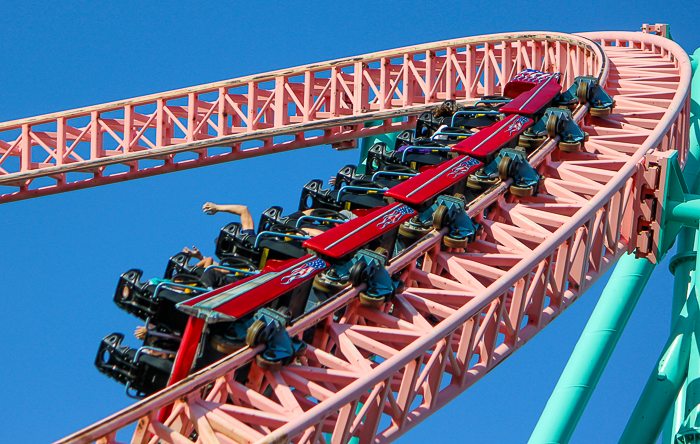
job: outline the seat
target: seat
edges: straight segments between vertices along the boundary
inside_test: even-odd
[[[189,265],[189,263],[192,258],[191,254],[186,252],[180,252],[171,257],[168,261],[164,275],[164,279],[172,279],[173,276],[178,274],[197,275],[201,274],[201,269],[199,271],[195,265]]]
[[[142,270],[133,269],[123,273],[120,277],[114,297],[114,302],[118,307],[144,321],[153,324],[163,332],[177,334],[182,332],[187,321],[187,316],[175,308],[176,304],[208,291],[197,277],[185,275],[174,275],[173,281],[165,280],[155,283],[151,281],[141,282]]]
[[[167,384],[173,364],[171,359],[144,353],[145,349],[134,350],[122,344],[125,335],[118,333],[113,333],[102,339],[96,356],[95,365],[100,372],[126,386],[127,394],[132,397],[141,398],[148,396],[164,388]]]
[[[270,214],[265,219],[262,227],[257,234],[243,233],[239,223],[230,223],[222,229],[217,241],[215,252],[222,262],[235,257],[240,257],[251,261],[257,269],[263,269],[267,260],[286,260],[303,256],[305,252],[302,246],[303,240],[295,237],[307,236],[295,226],[282,223],[274,223],[276,215]]]

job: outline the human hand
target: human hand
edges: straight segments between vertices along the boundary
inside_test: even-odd
[[[330,186],[334,186],[336,181],[336,176],[331,176],[328,181],[328,185]]]
[[[203,256],[196,246],[193,246],[192,249],[188,248],[189,247],[184,247],[183,250],[184,253],[188,253],[193,257],[197,259],[202,260]]]
[[[211,202],[208,202],[203,205],[203,212],[204,212],[210,215],[216,214],[219,210],[219,206],[218,205]]]
[[[147,328],[144,326],[138,326],[134,332],[134,337],[135,335],[136,339],[143,340],[145,339],[147,331]]]

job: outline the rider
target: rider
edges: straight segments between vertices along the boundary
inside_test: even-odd
[[[242,234],[255,234],[255,228],[252,216],[247,206],[234,204],[222,205],[208,202],[203,205],[203,212],[212,215],[218,212],[225,212],[236,215],[240,215],[241,219]],[[305,227],[301,229],[307,234],[312,237],[316,236],[323,233],[323,231],[315,228]],[[358,217],[348,210],[343,210],[339,212],[349,220]],[[295,213],[290,217],[306,215],[311,215],[313,209],[310,209]]]

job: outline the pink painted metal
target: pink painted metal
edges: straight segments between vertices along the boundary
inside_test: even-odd
[[[584,39],[557,33],[531,33],[526,35],[499,34],[415,46],[277,71],[95,106],[13,121],[0,124],[0,203],[56,193],[316,145],[331,144],[339,148],[351,147],[355,139],[414,127],[416,113],[446,99],[469,101],[482,95],[500,93],[513,74],[542,63],[562,72],[569,83],[576,76],[592,72],[598,50]],[[381,120],[384,124],[366,129],[363,122]],[[392,122],[393,117],[408,116],[405,122]]]
[[[509,182],[502,183],[470,205],[469,211],[484,227],[483,233],[463,251],[441,247],[443,232],[433,232],[391,262],[388,271],[401,274],[407,285],[405,292],[379,310],[361,306],[356,297],[361,288],[350,288],[288,328],[293,336],[315,327],[315,338],[300,361],[271,374],[253,365],[245,386],[234,379],[234,371],[252,360],[258,350],[247,348],[161,392],[58,442],[116,442],[116,431],[138,421],[131,443],[186,443],[194,430],[200,443],[266,443],[329,444],[324,434],[331,433],[330,444],[346,444],[355,436],[362,444],[390,442],[403,434],[472,385],[541,330],[586,291],[623,254],[635,250],[639,239],[639,200],[649,152],[678,149],[683,163],[687,152],[690,60],[678,45],[661,37],[640,33],[610,32],[584,34],[600,43],[605,52],[590,60],[590,74],[597,75],[618,104],[613,115],[603,118],[588,117],[586,107],[578,107],[573,116],[591,136],[581,153],[565,153],[555,149],[557,139],[551,140],[528,158],[546,178],[538,196],[519,199],[506,192]],[[535,68],[550,68],[549,61],[559,60],[552,44],[543,44]],[[153,412],[174,402],[170,417],[159,423]],[[565,53],[578,63],[584,63],[576,46]]]

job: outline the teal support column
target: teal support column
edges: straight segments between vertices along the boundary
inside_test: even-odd
[[[687,379],[681,394],[683,398],[677,402],[674,411],[675,415],[673,433],[678,433],[673,442],[682,443],[696,442],[700,437],[700,424],[698,408],[700,404],[700,345],[698,340],[700,332],[700,321],[696,327],[691,345]],[[697,180],[700,175],[699,161],[698,125],[700,121],[700,105],[698,101],[700,97],[700,76],[697,72],[700,51],[700,47],[691,58],[694,75],[691,88],[690,147],[690,155],[684,173],[684,177],[691,193],[700,193],[700,185]],[[685,246],[690,243],[695,236],[695,252],[697,252],[699,240],[695,233],[691,236],[690,232],[695,230],[684,228],[678,238],[678,254],[675,259],[684,261],[676,267],[675,279],[679,286],[674,285],[674,300],[682,295],[675,293],[681,291],[683,285],[691,284],[690,273],[690,267],[692,261],[690,249]],[[682,420],[682,426],[678,426]]]
[[[685,398],[683,403],[678,403],[677,407],[683,407],[677,409],[678,420],[685,418],[676,435],[676,442],[680,444],[696,444],[700,434],[700,351],[698,347],[698,338],[700,338],[700,319],[696,319],[695,327],[690,346],[686,380],[684,387],[684,391]]]
[[[632,256],[624,256],[619,261],[554,390],[528,442],[530,444],[568,443],[581,416],[624,329],[655,266],[646,259],[636,259]]]
[[[652,374],[651,374],[619,442],[621,444],[654,444],[661,432],[665,418],[685,381],[689,359],[689,351],[698,311],[698,302],[693,289],[685,304]]]
[[[360,158],[358,162],[357,171],[356,169],[357,174],[365,174],[367,154],[371,146],[379,142],[387,143],[388,146],[393,148],[396,138],[399,133],[388,133],[378,136],[368,137],[360,139]],[[370,121],[365,123],[364,126],[367,127],[381,126],[384,122],[380,120],[378,121]],[[399,122],[404,121],[402,117],[393,118],[393,122]]]
[[[677,239],[677,253],[671,260],[669,266],[669,270],[674,276],[673,296],[671,314],[671,320],[670,324],[672,329],[674,322],[679,316],[687,298],[689,285],[691,285],[691,272],[693,272],[696,258],[694,249],[696,234],[696,230],[687,227],[683,227],[680,232]],[[685,410],[685,383],[680,391],[664,425],[662,444],[671,444],[675,443],[675,436],[682,424],[686,415]]]

